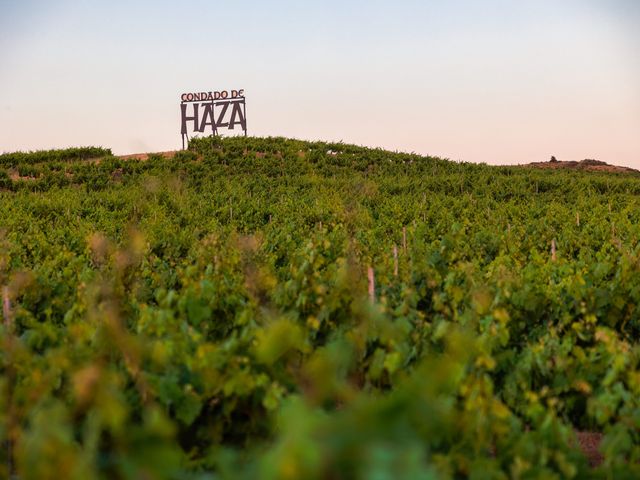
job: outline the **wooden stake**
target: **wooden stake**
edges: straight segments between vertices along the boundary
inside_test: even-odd
[[[6,367],[5,373],[8,380],[8,386],[6,394],[7,417],[5,448],[7,454],[6,459],[6,467],[9,478],[13,478],[14,470],[14,454],[13,450],[15,441],[15,423],[13,412],[13,386],[15,382],[15,372],[13,364],[13,335],[12,337],[13,325],[11,311],[11,306],[8,286],[4,286],[2,290],[2,307],[4,322],[7,334],[3,346],[5,350],[7,369]]]
[[[580,224],[580,216],[578,211],[576,214],[576,224],[579,228]]]
[[[397,277],[398,275],[398,250],[396,245],[394,243],[393,247],[394,267],[394,276]]]
[[[554,263],[557,259],[556,250],[556,242],[554,238],[551,243],[551,252],[552,260]]]
[[[403,253],[406,254],[407,250],[407,239],[406,230],[406,226],[403,226]]]
[[[9,286],[4,286],[2,291],[3,301],[3,312],[4,322],[5,326],[9,332],[12,330],[11,305],[9,295]]]
[[[371,303],[375,303],[375,279],[374,270],[372,267],[368,267],[368,288],[369,298],[371,302]]]

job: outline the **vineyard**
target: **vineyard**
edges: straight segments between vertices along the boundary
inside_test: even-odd
[[[0,479],[421,479],[640,478],[640,174],[491,167],[347,145],[258,138],[195,139],[172,159],[152,154],[147,160],[120,159],[101,147],[0,155],[0,285],[2,300],[0,369]],[[591,452],[580,440],[596,439]]]

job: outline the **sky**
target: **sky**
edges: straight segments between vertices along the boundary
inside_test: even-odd
[[[92,145],[110,147],[117,154],[180,149],[180,93],[245,88],[249,135],[336,141],[444,157],[458,161],[514,164],[548,160],[552,154],[561,160],[599,159],[613,164],[640,167],[640,0],[394,0],[255,1],[153,0],[0,0],[0,152]]]

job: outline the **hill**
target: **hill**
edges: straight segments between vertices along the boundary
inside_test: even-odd
[[[638,477],[640,390],[640,266],[640,179],[636,174],[477,165],[334,143],[311,143],[280,138],[194,139],[186,151],[122,159],[103,148],[0,155],[0,290],[2,297],[0,368],[0,457],[0,477],[45,478],[55,473],[63,478],[553,478],[629,478]]]

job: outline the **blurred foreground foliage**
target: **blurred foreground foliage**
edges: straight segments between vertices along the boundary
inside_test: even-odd
[[[637,478],[640,474],[640,350],[638,346],[640,282],[640,180],[638,176],[489,167],[345,145],[258,138],[198,139],[172,159],[152,155],[147,161],[122,160],[101,149],[0,155],[0,285],[3,305],[0,332],[0,478],[264,479]],[[601,465],[593,469],[577,445],[575,431],[603,432]],[[376,282],[372,292],[367,278],[370,267]]]

